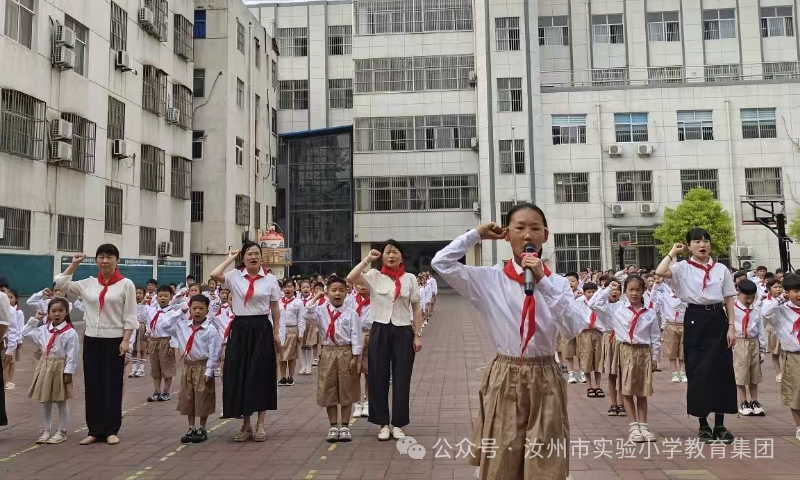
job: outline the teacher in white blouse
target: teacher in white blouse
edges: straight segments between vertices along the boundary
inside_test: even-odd
[[[138,326],[136,310],[136,293],[134,283],[122,275],[117,268],[120,256],[118,248],[110,243],[98,246],[95,257],[99,276],[72,282],[72,276],[85,258],[83,254],[75,254],[71,263],[64,272],[55,277],[55,288],[60,289],[67,295],[71,294],[80,297],[84,304],[84,315],[85,327],[82,358],[83,362],[85,390],[85,414],[89,435],[79,443],[85,446],[102,440],[113,446],[119,443],[118,433],[121,426],[123,377],[125,365],[129,360],[130,341],[132,333]]]
[[[415,275],[405,272],[403,261],[404,257],[400,244],[393,240],[388,240],[380,250],[374,250],[349,273],[347,280],[354,284],[364,284],[370,290],[371,306],[368,317],[372,324],[370,332],[368,367],[370,374],[369,390],[370,408],[368,421],[381,427],[378,439],[384,441],[394,438],[399,440],[405,437],[402,428],[410,423],[409,414],[410,384],[415,354],[422,349],[421,334],[422,319],[418,284]],[[366,270],[369,264],[378,258],[382,259],[382,270]],[[392,377],[392,414],[390,419],[388,397],[390,378],[390,368]],[[413,314],[413,326],[409,313],[410,307]]]
[[[0,291],[0,342],[2,342],[7,330],[10,326],[11,320],[10,305],[8,297],[4,292]],[[5,392],[2,368],[0,368],[0,426],[3,426],[7,425],[7,419],[5,407]]]

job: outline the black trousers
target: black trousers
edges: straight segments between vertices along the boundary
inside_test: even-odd
[[[85,413],[89,436],[95,437],[103,442],[108,436],[117,434],[121,426],[123,377],[125,362],[125,357],[120,357],[119,348],[122,338],[100,338],[85,336],[82,356],[83,360],[85,391]]]
[[[391,425],[402,428],[410,423],[409,412],[410,385],[415,355],[413,348],[414,333],[411,326],[399,326],[374,322],[370,332],[370,339],[368,363],[369,379],[369,397],[370,403],[368,422],[378,425]],[[390,368],[392,377],[392,414],[390,419],[388,398],[389,390]]]

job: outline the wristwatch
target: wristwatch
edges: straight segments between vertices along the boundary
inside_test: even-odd
[[[415,333],[413,334],[417,337],[420,337],[421,339],[422,333],[423,332],[417,332],[419,333]]]

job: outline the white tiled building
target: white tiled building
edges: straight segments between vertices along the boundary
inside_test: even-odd
[[[742,207],[742,195],[783,198],[790,221],[797,209],[794,193],[800,168],[797,156],[800,139],[800,63],[796,5],[788,0],[608,1],[366,0],[362,1],[266,3],[251,6],[251,11],[275,32],[281,49],[278,74],[282,89],[278,117],[279,132],[324,128],[354,122],[355,239],[363,248],[390,237],[421,246],[417,253],[424,256],[480,221],[501,220],[514,200],[533,200],[544,208],[552,232],[545,253],[560,272],[582,267],[609,268],[616,265],[618,241],[633,241],[624,261],[644,266],[658,264],[652,234],[667,207],[678,204],[686,190],[699,185],[712,189],[736,220],[736,244],[730,260],[747,260],[773,268],[779,267],[777,240],[764,226],[748,224],[753,210]],[[511,255],[505,242],[488,242],[469,256],[468,261],[490,265]],[[352,110],[334,108],[333,81],[352,81]],[[347,24],[353,37],[337,35]]]

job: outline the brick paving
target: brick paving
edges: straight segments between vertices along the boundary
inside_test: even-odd
[[[237,444],[230,439],[238,429],[237,422],[212,418],[209,442],[182,447],[179,440],[186,427],[185,419],[175,411],[177,402],[147,404],[145,399],[153,387],[149,377],[126,380],[125,415],[119,446],[77,444],[85,434],[82,377],[77,374],[69,442],[54,446],[33,444],[40,431],[40,407],[25,397],[33,371],[32,348],[26,344],[18,370],[15,390],[6,392],[10,426],[0,428],[0,477],[4,480],[29,479],[175,479],[179,478],[321,480],[394,479],[473,479],[475,470],[467,465],[456,444],[471,436],[471,425],[477,410],[477,391],[483,369],[494,353],[485,336],[479,314],[457,295],[443,295],[436,316],[424,333],[424,351],[418,356],[413,377],[411,407],[412,424],[404,431],[426,449],[425,458],[417,460],[399,452],[395,442],[377,442],[377,427],[359,418],[351,425],[354,441],[348,444],[326,444],[327,420],[324,411],[315,405],[315,376],[298,376],[296,386],[279,388],[279,411],[267,415],[267,442]],[[702,458],[687,458],[685,441],[696,431],[696,420],[685,415],[685,385],[670,383],[668,372],[655,373],[655,395],[650,399],[650,427],[660,437],[649,453],[637,450],[628,458],[621,458],[616,440],[626,438],[628,417],[606,417],[607,399],[586,399],[584,384],[569,385],[569,408],[573,446],[571,465],[573,480],[639,479],[706,480],[795,480],[800,477],[800,443],[796,442],[790,412],[781,406],[773,367],[768,360],[764,365],[761,399],[768,415],[761,418],[728,418],[726,423],[733,432],[746,440],[746,457],[733,458],[733,446],[724,448],[724,458],[713,458],[710,446],[703,447]],[[754,439],[772,439],[771,458],[754,459]],[[682,442],[673,454],[666,451],[665,438]],[[601,454],[599,440],[611,440],[604,449],[608,456]],[[578,440],[587,441],[588,452],[582,452]]]

